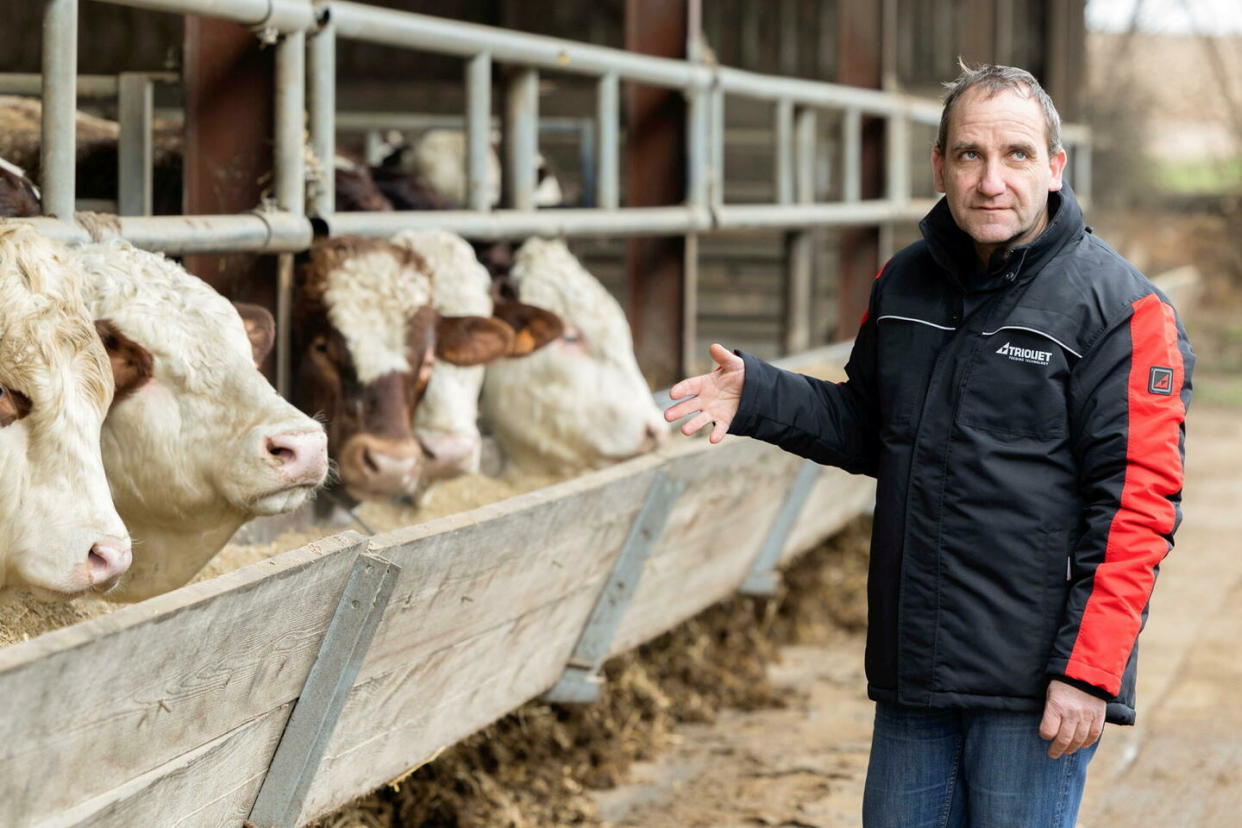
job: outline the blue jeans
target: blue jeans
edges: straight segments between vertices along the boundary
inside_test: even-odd
[[[1000,828],[1004,826],[1039,828],[1074,828],[1089,763],[1099,743],[1054,760],[1047,757],[1048,743],[1038,736],[1041,714],[986,710],[928,709],[878,703],[863,805],[863,824],[868,828],[948,828],[953,827]]]

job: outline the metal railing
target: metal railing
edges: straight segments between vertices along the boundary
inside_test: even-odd
[[[911,197],[911,125],[939,123],[940,104],[928,99],[666,58],[336,0],[105,0],[144,9],[218,17],[250,26],[264,40],[276,44],[273,202],[241,215],[149,217],[150,189],[151,75],[120,75],[116,85],[123,125],[119,234],[142,246],[176,254],[207,252],[297,252],[309,247],[315,232],[385,236],[407,229],[445,229],[478,239],[517,239],[533,235],[578,236],[677,235],[748,230],[785,231],[788,275],[785,348],[793,352],[810,346],[807,312],[812,289],[811,227],[881,225],[890,240],[894,223],[919,219],[933,202]],[[339,38],[464,58],[467,204],[457,210],[335,213],[332,175],[323,175],[311,204],[305,205],[306,178],[302,116],[308,107],[312,152],[329,170],[340,120],[336,108],[336,43]],[[624,208],[620,202],[620,85],[623,81],[678,90],[687,98],[687,195],[682,205]],[[540,71],[586,76],[595,82],[593,207],[539,210],[534,207]],[[47,0],[44,20],[42,177],[47,218],[35,220],[46,234],[66,239],[86,239],[87,232],[73,222],[77,0]],[[726,96],[768,101],[773,107],[774,199],[767,204],[728,204],[723,197]],[[492,64],[512,67],[500,120],[506,155],[503,168],[507,207],[492,210],[487,179],[492,129]],[[819,153],[817,119],[822,112],[839,116],[839,199],[818,201],[814,173]],[[861,166],[864,117],[885,120],[885,192],[883,198],[862,198]],[[1090,196],[1090,133],[1072,124],[1063,133],[1072,150],[1073,181],[1082,199]],[[697,241],[687,245],[687,306],[692,308]],[[288,279],[282,278],[278,306],[288,306]],[[87,79],[81,86],[99,91],[110,85]],[[30,85],[30,75],[12,82]]]

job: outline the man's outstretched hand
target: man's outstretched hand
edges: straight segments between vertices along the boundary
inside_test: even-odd
[[[741,358],[718,344],[712,344],[708,353],[717,366],[712,372],[683,380],[669,389],[672,400],[682,400],[664,411],[665,420],[671,422],[691,414],[696,414],[680,427],[681,432],[688,436],[709,424],[713,426],[709,439],[714,445],[722,440],[738,410],[742,394],[744,375],[744,363]]]

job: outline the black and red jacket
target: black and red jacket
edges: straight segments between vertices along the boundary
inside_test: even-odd
[[[1067,188],[1049,198],[1050,224],[1037,240],[979,268],[970,239],[955,225],[943,199],[920,224],[925,239],[898,252],[879,274],[842,383],[835,384],[782,371],[746,354],[743,397],[730,431],[770,442],[799,455],[878,479],[868,590],[869,622],[866,664],[871,698],[914,706],[1042,710],[1048,679],[1058,677],[1109,700],[1108,721],[1133,723],[1137,640],[1157,573],[1180,519],[1185,411],[1189,402],[1194,355],[1171,304],[1147,279],[1084,226],[1080,208]]]

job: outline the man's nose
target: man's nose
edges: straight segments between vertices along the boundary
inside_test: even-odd
[[[1003,194],[1005,190],[1005,185],[1000,164],[996,162],[989,161],[985,166],[978,184],[978,189],[981,194],[989,197]]]

